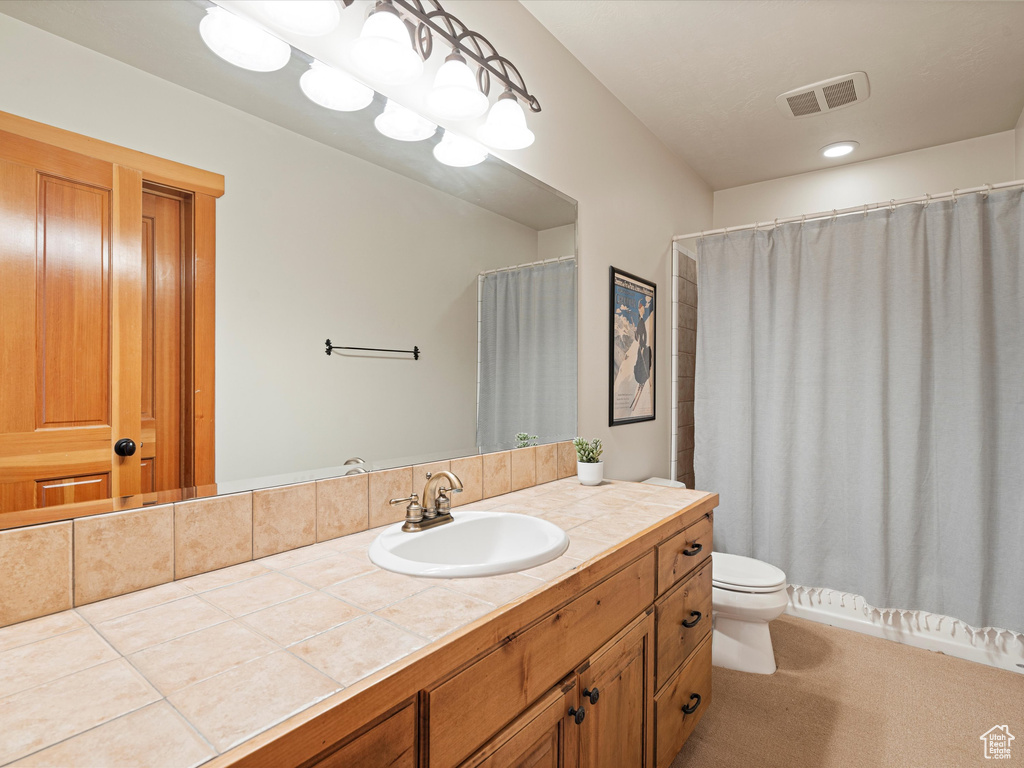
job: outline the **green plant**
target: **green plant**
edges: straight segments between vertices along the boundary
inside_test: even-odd
[[[599,463],[603,449],[601,439],[596,439],[589,441],[581,437],[576,437],[573,441],[579,462],[584,463]]]
[[[536,446],[536,440],[538,439],[536,435],[530,435],[524,432],[520,432],[515,435],[516,443],[516,448],[523,448]]]

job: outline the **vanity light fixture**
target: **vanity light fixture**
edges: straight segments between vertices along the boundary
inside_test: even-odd
[[[433,136],[437,129],[437,125],[429,121],[412,111],[389,99],[386,103],[383,112],[375,119],[374,124],[377,130],[384,135],[400,141],[421,141]]]
[[[313,61],[309,69],[300,78],[299,84],[304,94],[313,102],[328,109],[349,112],[361,110],[373,102],[374,90],[356,80],[346,73],[318,61]]]
[[[446,165],[456,167],[467,167],[479,164],[485,160],[488,154],[486,147],[475,141],[446,130],[441,140],[433,149],[433,154],[438,161]]]
[[[479,88],[473,73],[467,64],[464,55],[454,50],[445,60],[435,75],[433,87],[426,98],[429,109],[441,118],[456,120],[474,119],[487,111],[488,99]]]
[[[843,141],[830,144],[821,149],[822,155],[827,158],[838,158],[849,154],[853,152],[859,144],[857,141]]]
[[[487,145],[497,149],[512,150],[522,149],[531,145],[535,139],[534,133],[528,129],[524,112],[511,90],[506,90],[491,108],[485,123],[478,132],[479,138]]]
[[[265,0],[262,4],[263,10],[272,21],[283,30],[297,34],[313,37],[329,34],[337,27],[340,21],[340,12],[335,0]]]
[[[291,47],[250,20],[233,14],[218,6],[209,8],[199,27],[200,34],[205,43],[215,54],[232,64],[252,71],[267,72],[279,70],[287,64],[291,55]]]
[[[352,49],[352,56],[359,70],[368,78],[384,84],[407,84],[417,79],[423,73],[423,61],[413,48],[410,31],[389,0],[380,0],[364,23],[362,30]]]

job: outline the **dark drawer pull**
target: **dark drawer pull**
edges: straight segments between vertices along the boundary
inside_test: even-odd
[[[569,716],[573,717],[576,724],[579,725],[583,723],[585,716],[585,709],[581,706],[578,708],[570,708],[569,713],[568,711]]]
[[[595,687],[596,688],[590,689],[585,689],[582,691],[582,695],[589,700],[592,705],[596,705],[599,699],[599,689]]]
[[[698,624],[702,617],[701,612],[697,611],[691,611],[690,617],[696,617],[689,621],[685,620],[682,621],[682,626],[688,628],[692,628]]]
[[[686,549],[681,552],[686,556],[694,556],[698,554],[702,551],[703,547],[702,543],[696,543],[693,549]]]
[[[695,712],[699,706],[701,701],[701,697],[698,693],[693,693],[690,697],[691,701],[696,700],[692,705],[682,707],[683,714],[691,714]]]

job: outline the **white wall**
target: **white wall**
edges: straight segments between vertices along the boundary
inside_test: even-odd
[[[1022,176],[1014,167],[1014,130],[896,155],[718,191],[714,192],[714,228],[736,226],[761,221],[859,205],[1008,181]],[[1018,129],[1018,145],[1024,131]]]
[[[1015,180],[1024,179],[1024,111],[1023,109],[1016,126],[1015,133]]]
[[[537,142],[526,150],[501,154],[505,160],[579,201],[579,406],[581,435],[604,440],[606,476],[618,479],[643,479],[651,475],[670,476],[671,238],[674,234],[709,227],[712,219],[712,190],[689,166],[669,151],[520,4],[514,0],[449,0],[444,5],[471,28],[482,32],[520,69],[530,90],[536,94],[544,111],[528,118]],[[656,282],[659,287],[656,350],[656,421],[608,428],[609,300],[609,268],[611,264]]]
[[[576,227],[572,225],[566,225],[538,231],[538,259],[543,260],[574,255],[576,248]]]
[[[476,441],[476,277],[480,270],[537,259],[537,231],[226,106],[0,14],[0,108],[36,120],[225,174],[227,192],[217,203],[217,478],[219,482],[338,465],[355,454],[377,461],[439,452],[473,452]],[[328,336],[337,344],[424,349],[421,361],[325,356],[323,342]],[[400,226],[395,226],[394,211],[403,210]]]
[[[400,362],[373,368],[373,379],[364,374],[365,362],[325,358],[319,346],[326,335],[343,338],[354,315],[374,331],[368,343],[415,343],[403,306],[420,298],[390,294],[383,282],[367,286],[368,268],[330,280],[310,268],[309,259],[324,255],[333,260],[355,255],[387,264],[387,257],[352,244],[353,232],[336,218],[345,205],[358,205],[361,180],[372,176],[363,162],[0,15],[0,109],[227,175],[227,193],[218,205],[218,299],[225,314],[218,331],[218,414],[220,439],[258,439],[260,420],[273,410],[285,426],[298,423],[327,435],[340,459],[350,451],[344,439],[350,404],[364,408],[369,389],[400,397],[400,382],[410,369]],[[515,0],[453,0],[445,5],[471,28],[482,30],[520,70],[544,109],[529,119],[538,141],[530,148],[503,158],[579,201],[580,295],[580,434],[604,439],[607,477],[632,479],[669,474],[670,384],[670,240],[674,233],[711,226],[712,190],[683,162],[671,153]],[[660,289],[656,347],[657,421],[608,429],[608,268],[611,264],[657,282]],[[310,385],[304,402],[283,402],[285,381],[264,387],[255,367],[262,363],[286,372],[301,358],[318,366],[300,373]],[[404,441],[414,456],[418,435],[431,435],[426,419],[400,425],[386,422],[382,410],[378,435],[387,442]],[[391,222],[393,245],[407,255],[423,255],[422,240],[406,238],[420,221]],[[235,401],[221,393],[222,376],[233,377],[260,392]],[[301,335],[285,329],[290,315],[282,294],[292,297],[304,323]],[[259,283],[245,267],[256,259],[274,267],[271,280]],[[310,404],[322,402],[329,424],[309,422]],[[348,308],[342,303],[362,291],[371,307]],[[276,444],[274,468],[296,445]],[[240,467],[229,471],[255,475],[266,472],[254,463],[252,472]],[[275,211],[286,211],[285,223],[267,221]],[[309,183],[322,195],[305,195],[302,188]],[[355,185],[337,185],[344,178],[359,180]],[[425,361],[436,363],[423,343]],[[480,247],[467,238],[467,249]]]

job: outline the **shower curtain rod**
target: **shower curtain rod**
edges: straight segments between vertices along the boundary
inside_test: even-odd
[[[955,201],[959,196],[978,193],[986,195],[991,191],[1024,186],[1024,179],[996,184],[990,184],[961,190],[957,189],[944,193],[882,202],[789,217],[739,226],[728,227],[692,233],[673,237],[673,242],[743,231],[763,229],[773,229],[780,224],[811,221],[858,213],[863,213],[884,208],[893,209],[898,206],[923,203],[926,205],[932,202],[950,199]]]
[[[489,270],[479,273],[478,277],[501,272],[508,271],[546,264],[555,263],[568,260],[575,260],[576,255],[557,257],[549,259],[522,264],[503,267]]]

